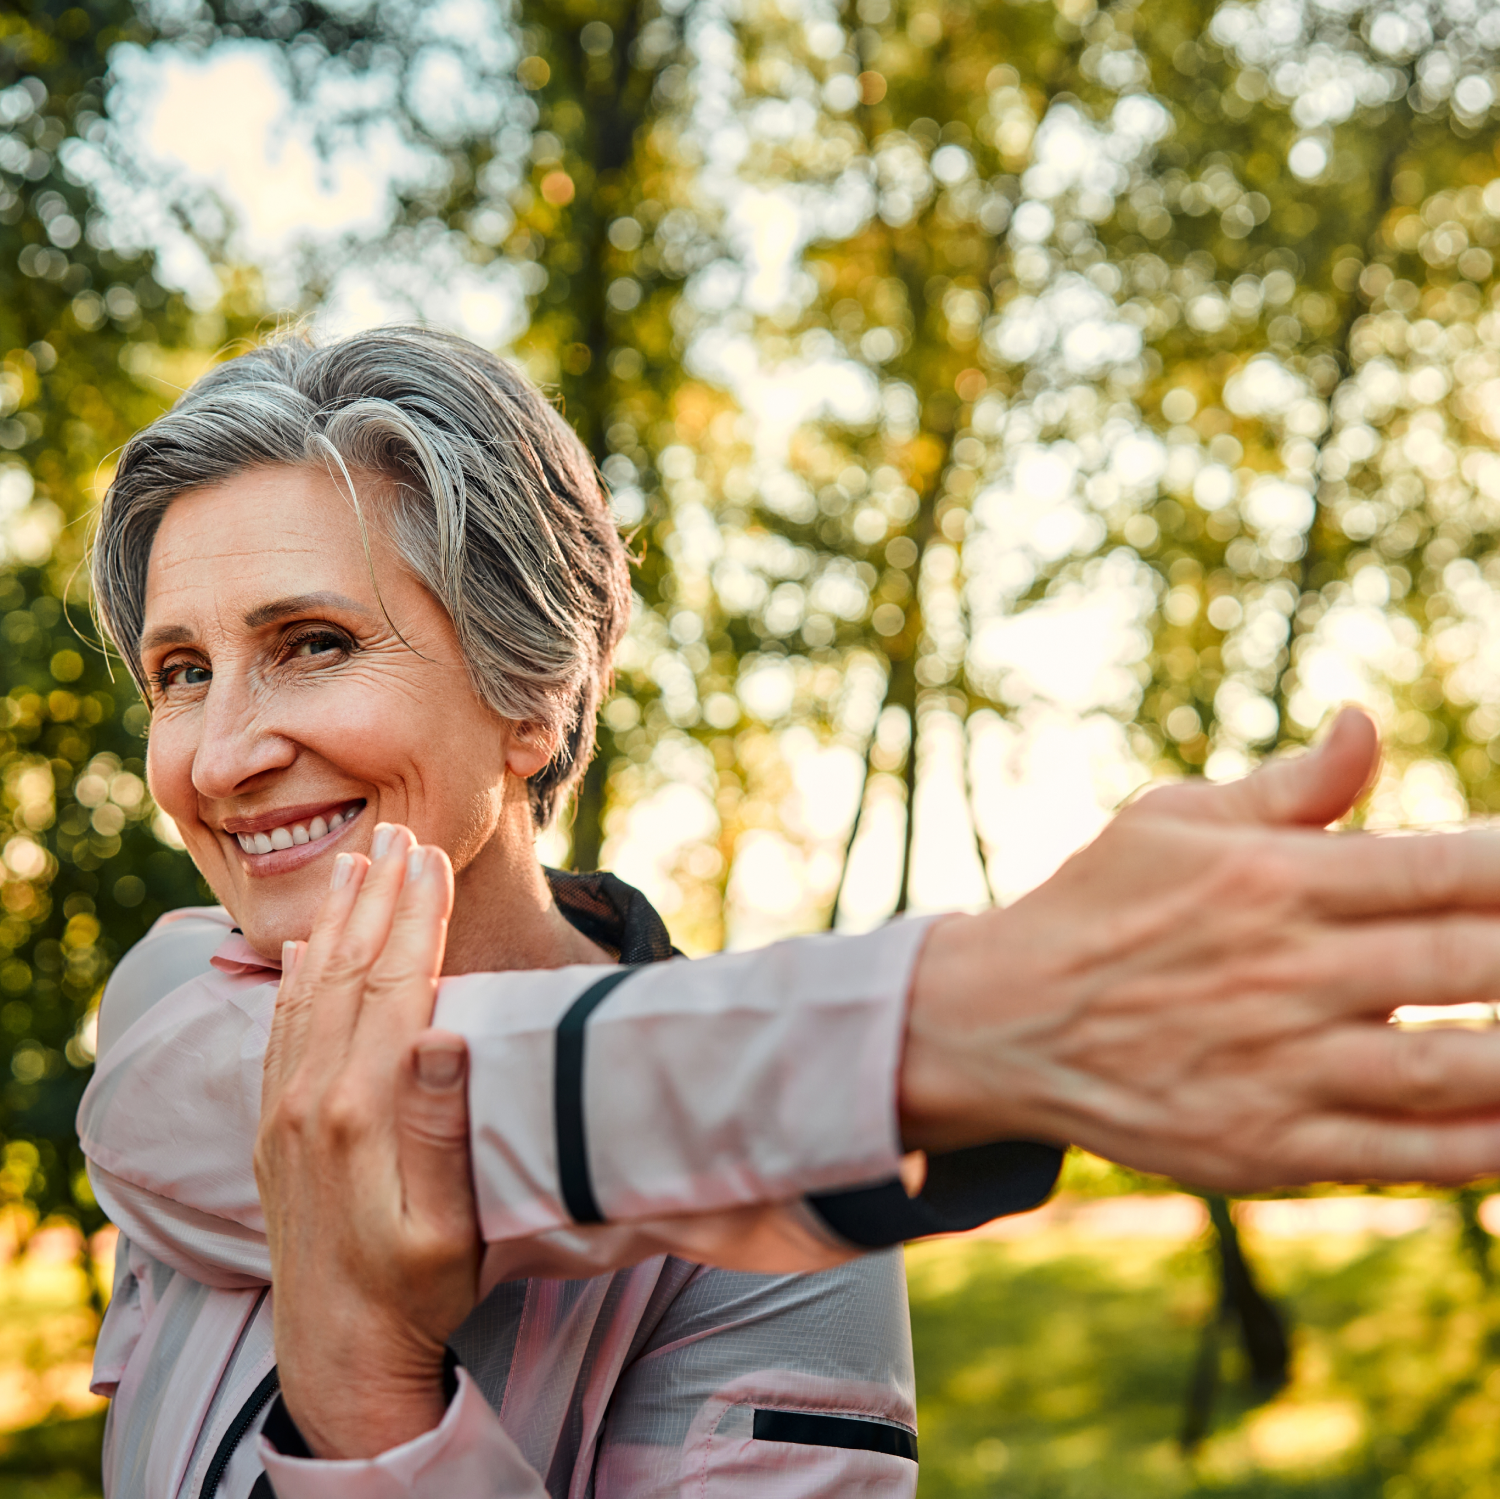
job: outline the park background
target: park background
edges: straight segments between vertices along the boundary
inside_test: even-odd
[[[1500,115],[1500,13],[1478,0],[598,0],[6,1],[0,21],[0,1493],[73,1494],[96,1487],[100,1405],[85,1388],[112,1242],[87,1186],[70,1123],[92,1059],[93,1011],[110,967],[162,911],[205,894],[142,781],[147,716],[125,673],[98,648],[80,561],[117,446],[214,361],[298,318],[326,334],[418,316],[508,353],[549,389],[596,457],[636,557],[636,610],[595,761],[570,819],[542,840],[549,861],[612,868],[650,894],[689,953],[1016,897],[1045,877],[1135,789],[1161,776],[1234,777],[1275,747],[1305,744],[1339,702],[1365,702],[1388,734],[1387,762],[1357,821],[1384,828],[1440,825],[1500,809]],[[909,1251],[926,1494],[1484,1494],[1500,1491],[1500,1331],[1489,1193],[1349,1192],[1231,1205],[1074,1156],[1057,1205],[994,1230]]]

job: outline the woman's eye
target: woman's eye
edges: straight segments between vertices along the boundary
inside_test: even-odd
[[[212,674],[210,669],[202,664],[190,663],[174,663],[163,668],[157,675],[159,685],[163,690],[172,687],[195,686],[204,685],[210,681]]]
[[[293,643],[289,655],[296,657],[306,658],[345,651],[346,647],[343,640],[330,634],[301,638]]]

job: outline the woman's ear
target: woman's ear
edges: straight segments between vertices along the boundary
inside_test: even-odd
[[[505,768],[507,773],[522,780],[528,779],[542,769],[552,757],[556,748],[551,737],[541,725],[509,723],[506,727]]]

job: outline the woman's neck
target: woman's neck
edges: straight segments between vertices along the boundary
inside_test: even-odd
[[[449,928],[443,972],[449,974],[563,967],[570,964],[613,963],[616,958],[576,929],[559,910],[536,854],[528,814],[523,828],[516,819],[507,819],[479,853],[457,874],[454,909]]]

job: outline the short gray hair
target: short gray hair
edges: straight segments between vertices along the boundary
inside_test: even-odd
[[[99,618],[149,701],[139,655],[150,552],[161,518],[175,497],[263,465],[316,463],[379,473],[391,485],[384,529],[411,572],[449,612],[478,696],[505,719],[541,726],[558,748],[528,785],[533,820],[545,827],[593,755],[596,711],[610,683],[613,654],[628,620],[631,599],[627,556],[587,449],[543,396],[517,369],[461,338],[416,326],[372,330],[319,346],[303,334],[283,336],[217,366],[195,383],[167,413],[128,441],[104,500],[93,545],[91,572]]]

